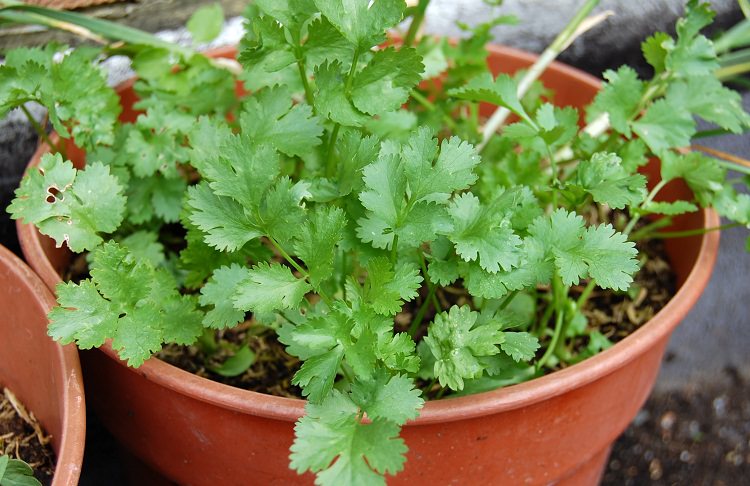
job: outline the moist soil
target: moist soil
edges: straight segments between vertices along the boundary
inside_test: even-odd
[[[34,472],[34,476],[44,485],[51,484],[54,473],[55,455],[50,442],[50,437],[46,434],[37,420],[32,413],[28,412],[11,391],[3,388],[3,392],[0,396],[0,454],[9,456],[13,459],[20,459],[30,465]]]
[[[156,355],[161,359],[182,369],[212,380],[240,388],[283,397],[302,398],[300,389],[290,383],[301,364],[298,359],[286,353],[284,345],[277,340],[275,333],[269,330],[254,333],[255,327],[250,320],[233,329],[217,332],[215,338],[225,349],[212,353],[206,353],[198,346],[167,345]],[[629,292],[617,292],[598,290],[592,292],[583,311],[588,320],[589,326],[595,328],[612,342],[620,341],[650,319],[663,307],[675,293],[676,281],[668,261],[662,240],[650,240],[637,245],[640,254],[646,256],[645,262],[634,278],[634,284]],[[225,377],[213,371],[238,348],[246,343],[256,355],[256,361],[246,372],[234,377]],[[398,332],[406,331],[427,293],[427,288],[422,288],[419,297],[405,307],[395,318],[395,327]],[[437,296],[445,310],[454,304],[461,305],[469,302],[468,293],[459,285],[438,290]],[[436,314],[431,305],[416,336],[418,339],[426,333],[428,324]],[[583,352],[588,344],[588,337],[575,339],[570,348],[574,355]],[[571,289],[572,298],[583,292],[585,283]],[[428,390],[425,395],[430,399],[436,390]],[[561,363],[552,370],[564,368],[567,364]],[[539,317],[544,313],[544,307],[540,304]],[[542,293],[548,290],[540,287]]]
[[[734,370],[727,369],[731,384],[699,389],[683,389],[671,392],[656,393],[648,400],[631,425],[615,444],[602,482],[603,486],[678,485],[715,486],[750,485],[750,383]]]

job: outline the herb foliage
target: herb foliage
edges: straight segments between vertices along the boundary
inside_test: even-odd
[[[586,323],[580,310],[593,287],[627,292],[640,265],[634,240],[660,236],[654,226],[633,232],[640,217],[655,214],[665,219],[710,206],[740,225],[750,224],[750,199],[727,180],[728,163],[685,149],[696,132],[696,116],[739,134],[750,122],[737,95],[713,76],[718,66],[712,42],[699,32],[714,18],[708,5],[689,0],[675,37],[657,32],[643,43],[643,54],[654,69],[653,79],[643,80],[629,67],[606,72],[602,90],[584,112],[551,104],[540,82],[521,100],[516,77],[488,73],[485,47],[491,26],[509,21],[504,17],[470,29],[470,36],[453,44],[427,37],[413,48],[411,28],[405,43],[389,42],[385,33],[405,18],[402,0],[304,0],[289,2],[258,0],[247,11],[247,30],[238,55],[244,69],[238,76],[199,55],[179,54],[152,45],[133,48],[139,115],[131,122],[117,123],[120,107],[97,62],[106,52],[87,47],[67,52],[62,46],[12,51],[0,69],[0,112],[33,100],[46,105],[55,130],[88,151],[86,168],[76,168],[60,154],[48,154],[25,177],[8,211],[74,251],[90,251],[91,278],[58,285],[58,305],[50,314],[50,336],[89,349],[109,340],[128,365],[139,366],[165,343],[194,344],[212,330],[231,328],[252,315],[255,325],[274,329],[289,353],[304,362],[293,380],[308,400],[307,415],[297,423],[290,467],[317,473],[318,484],[378,484],[403,469],[407,447],[399,435],[400,427],[417,416],[434,384],[460,394],[528,380],[563,362],[575,362],[569,342],[580,335],[602,350],[612,343]],[[506,107],[518,120],[483,141],[479,106]],[[589,224],[584,216],[593,203],[628,212],[628,224]],[[657,202],[656,197],[669,180],[683,178],[695,194],[694,201]],[[207,41],[216,30],[216,10],[190,24],[197,41]],[[661,159],[661,181],[651,185],[638,170],[653,156]],[[245,347],[225,371],[238,374],[255,359]],[[447,290],[462,296],[449,304],[437,297]],[[580,299],[572,299],[570,287],[587,285]],[[181,245],[168,241],[180,222]],[[238,81],[253,94],[237,97]],[[538,323],[537,307],[549,310]]]

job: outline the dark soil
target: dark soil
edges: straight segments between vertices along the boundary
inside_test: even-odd
[[[8,455],[12,458],[22,460],[31,466],[37,479],[44,484],[50,484],[54,475],[55,455],[50,443],[50,438],[43,430],[34,415],[28,411],[8,389],[4,389],[0,399],[0,455]]]
[[[236,387],[273,395],[294,398],[302,398],[301,391],[297,386],[291,384],[291,379],[300,367],[301,363],[298,359],[286,353],[285,346],[278,341],[274,332],[267,328],[260,335],[248,331],[255,327],[251,320],[230,330],[218,331],[216,335],[217,341],[229,343],[231,347],[247,343],[256,356],[254,364],[240,376],[226,377],[214,372],[209,368],[217,366],[234,353],[230,350],[223,350],[210,354],[203,352],[199,346],[184,346],[168,343],[156,356],[173,365],[202,377]]]
[[[750,383],[740,377],[736,371],[727,370],[733,385],[696,390],[681,390],[669,393],[656,393],[649,399],[632,424],[614,446],[602,484],[606,486],[674,485],[719,486],[750,485]]]

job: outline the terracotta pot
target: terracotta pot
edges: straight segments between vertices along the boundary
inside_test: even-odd
[[[39,420],[47,433],[52,436],[52,444],[57,456],[56,469],[52,486],[73,486],[77,484],[81,469],[85,439],[85,406],[81,371],[77,351],[74,346],[61,346],[47,336],[47,313],[55,304],[54,297],[45,284],[17,257],[4,247],[0,246],[0,329],[0,388],[8,387],[18,398]]]
[[[595,484],[600,478],[611,444],[637,413],[652,388],[669,335],[696,302],[709,278],[718,249],[718,234],[714,232],[704,236],[668,241],[668,250],[681,286],[673,300],[647,324],[618,344],[591,359],[533,381],[485,393],[427,403],[418,419],[406,425],[401,434],[410,448],[405,468],[390,484]],[[84,362],[90,402],[112,433],[131,451],[167,477],[184,484],[310,484],[314,478],[310,474],[301,477],[288,469],[288,450],[293,440],[293,422],[303,414],[304,401],[264,395],[209,381],[152,358],[139,369],[130,369],[120,362],[109,347],[86,354]],[[601,84],[595,78],[555,62],[542,78],[556,92],[555,103],[580,107],[590,101]],[[24,254],[51,288],[60,280],[59,271],[67,265],[68,256],[30,226],[18,226]],[[516,50],[493,46],[490,60],[493,70],[511,72],[529,66],[536,57]],[[715,226],[719,217],[709,210],[679,218],[674,230]],[[686,187],[674,181],[663,192],[667,199],[688,193]],[[133,99],[128,85],[121,88],[125,99]],[[233,55],[225,50],[217,55]]]

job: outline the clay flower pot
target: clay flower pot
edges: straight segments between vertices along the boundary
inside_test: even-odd
[[[0,346],[0,386],[9,388],[16,396],[39,420],[47,433],[52,436],[52,445],[58,459],[52,486],[73,486],[77,484],[81,469],[85,439],[85,406],[81,371],[77,351],[74,346],[61,346],[47,336],[47,313],[55,304],[54,297],[45,284],[17,257],[4,247],[0,246]]]
[[[714,233],[666,242],[678,278],[679,292],[660,313],[631,336],[589,360],[532,381],[477,395],[427,402],[418,419],[406,425],[401,433],[410,450],[404,470],[388,484],[595,484],[601,476],[612,443],[637,413],[653,386],[669,336],[697,300],[708,281],[718,249],[718,234]],[[304,402],[238,389],[201,378],[153,358],[138,369],[127,368],[108,346],[83,355],[90,403],[116,438],[142,460],[172,480],[184,484],[312,484],[313,475],[299,476],[288,468],[288,453],[293,440],[293,424],[304,413]],[[598,79],[555,62],[541,79],[555,92],[555,103],[580,107],[591,101],[600,86]],[[59,274],[70,257],[30,226],[18,225],[24,255],[51,288],[60,280]],[[493,71],[513,72],[534,62],[535,56],[512,49],[492,47],[490,61]],[[678,218],[674,231],[718,225],[718,216],[708,210]],[[675,180],[663,192],[666,199],[687,193],[686,187]],[[120,88],[126,112],[134,96],[128,83]],[[214,55],[231,56],[234,50],[222,50]],[[30,164],[36,164],[45,148],[41,148]]]

